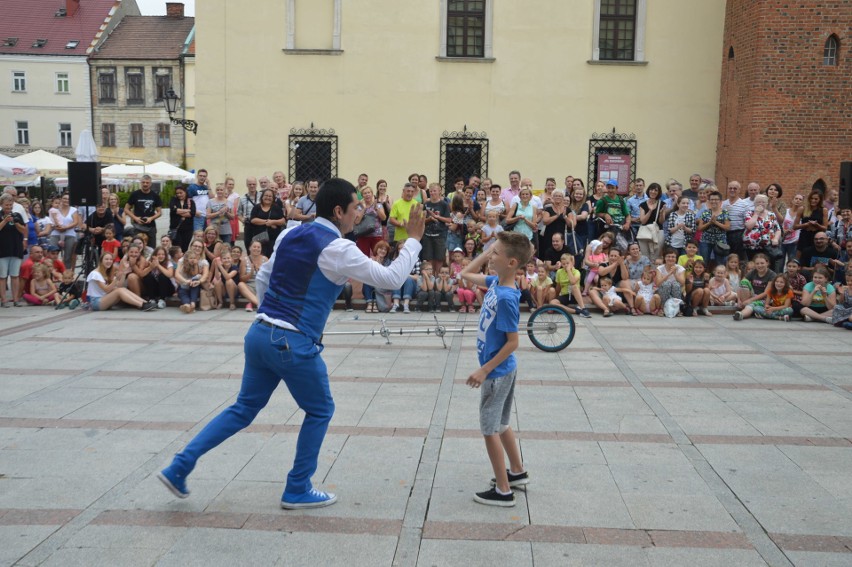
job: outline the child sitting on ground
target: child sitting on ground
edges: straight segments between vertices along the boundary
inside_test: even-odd
[[[635,306],[639,313],[657,315],[660,309],[660,296],[655,294],[655,290],[656,270],[651,266],[646,266],[643,270],[641,278],[633,283],[633,290],[636,296],[635,301]]]
[[[535,310],[535,304],[534,304],[531,292],[530,281],[527,277],[524,269],[519,269],[516,274],[515,279],[515,284],[520,292],[520,302],[525,302],[531,312]]]
[[[703,260],[693,260],[691,265],[692,272],[687,271],[686,278],[686,300],[687,306],[686,315],[691,316],[693,312],[697,315],[702,314],[706,316],[712,316],[708,308],[710,301],[709,276],[706,272],[706,266]]]
[[[588,253],[583,261],[588,270],[582,295],[587,296],[588,292],[592,285],[597,283],[599,267],[607,263],[608,257],[606,253],[602,251],[602,243],[598,240],[593,240],[588,247]]]
[[[537,275],[530,283],[530,291],[536,308],[540,307],[549,303],[556,297],[556,291],[553,287],[553,282],[548,275],[546,267],[542,264],[537,267]]]
[[[788,322],[793,313],[792,304],[793,294],[790,288],[789,282],[785,274],[778,274],[773,280],[766,290],[766,299],[763,303],[757,304],[751,304],[755,317],[759,318],[778,319]]]
[[[679,255],[677,263],[685,268],[687,275],[692,273],[692,269],[695,262],[705,260],[702,256],[698,255],[698,245],[693,241],[687,242],[685,249],[687,254]]]
[[[455,289],[448,266],[442,266],[439,271],[439,274],[435,281],[435,291],[436,295],[435,308],[437,312],[440,312],[442,302],[446,302],[448,311],[451,313],[454,307],[453,300],[453,296]]]
[[[600,279],[598,287],[591,287],[596,291],[598,291],[605,306],[603,317],[608,317],[612,316],[614,312],[621,311],[627,312],[627,307],[621,299],[612,283],[612,279],[606,276]]]
[[[57,300],[60,301],[58,307],[63,308],[67,307],[72,310],[77,308],[81,304],[83,293],[83,281],[75,281],[74,273],[70,270],[66,270],[62,275],[62,280],[58,287],[58,296]]]
[[[457,283],[457,288],[456,292],[460,303],[459,313],[477,313],[474,304],[476,297],[474,290],[477,287],[473,280],[467,279],[460,273]],[[462,271],[471,264],[471,260],[465,257],[462,261]]]
[[[55,301],[57,288],[51,278],[51,271],[45,264],[36,264],[33,268],[33,277],[29,284],[29,290],[23,294],[23,299],[28,303],[32,305],[52,305]],[[73,274],[71,270],[67,270],[66,273],[70,273],[73,280]]]
[[[436,284],[435,279],[432,274],[432,267],[430,263],[422,263],[421,273],[418,278],[417,287],[417,310],[421,312],[431,312],[433,313],[438,311],[436,297]]]
[[[556,273],[556,297],[549,303],[561,305],[570,312],[585,318],[591,318],[590,314],[585,306],[580,287],[581,277],[580,271],[574,267],[574,256],[566,253],[560,257],[559,268]]]
[[[737,297],[736,293],[734,292],[727,274],[727,268],[721,264],[716,266],[713,276],[708,283],[708,288],[710,295],[710,301],[713,306],[723,306],[736,301]]]

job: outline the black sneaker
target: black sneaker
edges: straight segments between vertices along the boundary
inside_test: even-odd
[[[141,308],[142,311],[150,311],[158,309],[157,302],[153,300],[149,300],[144,302]]]
[[[516,503],[515,498],[513,493],[503,495],[498,493],[495,488],[492,488],[487,491],[476,493],[474,497],[474,501],[486,505],[505,507],[513,507]]]
[[[518,474],[514,474],[509,470],[507,468],[507,475],[510,487],[518,487],[526,485],[530,482],[529,476],[527,471]],[[492,478],[490,482],[491,482],[491,486],[496,486],[496,478]]]

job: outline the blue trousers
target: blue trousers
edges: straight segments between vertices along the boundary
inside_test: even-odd
[[[293,467],[288,475],[284,495],[300,495],[312,489],[311,477],[316,472],[319,452],[335,407],[330,390],[326,365],[320,356],[322,347],[301,333],[265,326],[256,321],[250,328],[245,338],[245,365],[241,388],[236,402],[213,419],[174,459],[170,467],[178,475],[184,477],[190,473],[200,457],[252,423],[259,411],[265,407],[277,386],[283,380],[293,398],[306,414],[298,437]]]

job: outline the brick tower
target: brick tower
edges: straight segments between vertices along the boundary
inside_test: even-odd
[[[852,0],[728,0],[725,19],[724,45],[716,171],[716,183],[721,187],[734,178],[744,183],[757,180],[763,187],[773,182],[781,183],[787,201],[794,191],[810,191],[814,186],[838,187],[840,162],[852,160],[852,5]]]

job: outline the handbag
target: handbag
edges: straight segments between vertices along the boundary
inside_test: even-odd
[[[661,205],[658,201],[655,218],[654,222],[649,224],[640,226],[637,233],[637,239],[641,241],[651,241],[658,245],[661,243],[663,235],[658,223],[658,222]]]
[[[364,214],[360,222],[355,225],[353,231],[356,237],[366,236],[375,231],[379,223],[377,215],[368,212]]]
[[[218,309],[220,305],[218,298],[212,290],[208,290],[202,289],[200,292],[200,311],[208,311],[212,309]]]
[[[269,234],[265,228],[263,231],[257,234],[252,238],[252,242],[258,242],[264,244],[270,240]]]

